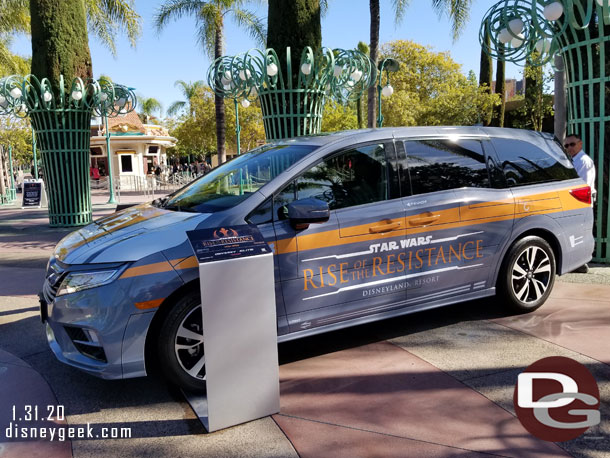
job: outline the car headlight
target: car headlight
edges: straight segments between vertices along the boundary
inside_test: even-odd
[[[74,293],[75,292],[100,286],[110,283],[116,279],[121,270],[117,269],[115,270],[94,271],[78,272],[72,272],[67,274],[58,289],[57,296]]]

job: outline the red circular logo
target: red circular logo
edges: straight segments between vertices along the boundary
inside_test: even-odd
[[[216,229],[213,233],[214,238],[218,239],[223,238],[233,237],[237,237],[238,235],[237,231],[231,228],[219,228],[221,229]]]
[[[600,400],[599,389],[595,379],[586,367],[576,361],[566,357],[548,357],[535,362],[519,375],[513,398],[514,406],[518,418],[528,432],[543,440],[557,442],[571,440],[581,435],[590,427],[600,423],[600,414],[599,410]]]

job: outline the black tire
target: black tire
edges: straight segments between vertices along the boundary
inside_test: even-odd
[[[497,282],[497,288],[498,296],[509,310],[518,313],[524,313],[536,310],[548,299],[554,284],[556,271],[556,262],[553,250],[546,240],[536,236],[527,236],[515,242],[506,255]]]
[[[205,357],[203,342],[203,321],[200,296],[198,292],[191,291],[175,302],[161,326],[157,346],[158,354],[162,373],[169,381],[184,389],[194,392],[206,392]],[[193,338],[184,337],[185,333]],[[201,365],[201,370],[198,369],[197,365]]]

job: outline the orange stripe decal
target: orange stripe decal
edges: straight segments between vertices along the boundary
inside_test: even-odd
[[[280,239],[275,244],[275,254],[285,254],[314,249],[331,247],[395,237],[469,226],[526,217],[535,214],[548,214],[590,207],[571,196],[569,191],[583,186],[576,185],[554,191],[528,195],[515,195],[514,201],[510,199],[488,202],[481,202],[454,207],[435,212],[435,222],[418,227],[400,228],[384,232],[370,234],[369,230],[372,225],[383,223],[398,223],[430,217],[430,212],[425,212],[405,218],[386,219],[343,229],[342,235],[339,228],[322,232]],[[127,278],[151,274],[199,267],[195,255],[168,261],[130,268],[119,278]],[[162,299],[154,301],[144,302],[135,305],[139,308],[154,308],[161,304]]]
[[[190,256],[179,261],[178,263],[174,264],[172,263],[175,269],[177,270],[181,270],[191,268],[195,268],[199,265],[197,260],[195,256]]]
[[[128,269],[121,275],[121,279],[157,273],[161,273],[171,271],[173,270],[171,264],[166,261],[163,262],[155,263],[142,266],[134,267]]]
[[[159,307],[164,300],[166,298],[160,298],[162,299],[158,299],[149,301],[135,303],[135,307],[141,310],[151,309]]]

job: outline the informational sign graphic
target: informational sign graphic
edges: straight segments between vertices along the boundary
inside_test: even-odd
[[[200,264],[203,263],[236,258],[270,253],[271,251],[257,227],[253,225],[240,225],[236,226],[229,226],[191,231],[187,231],[187,235]]]
[[[27,181],[23,183],[23,200],[22,207],[40,207],[42,202],[43,188],[43,180],[38,180],[36,181]]]

